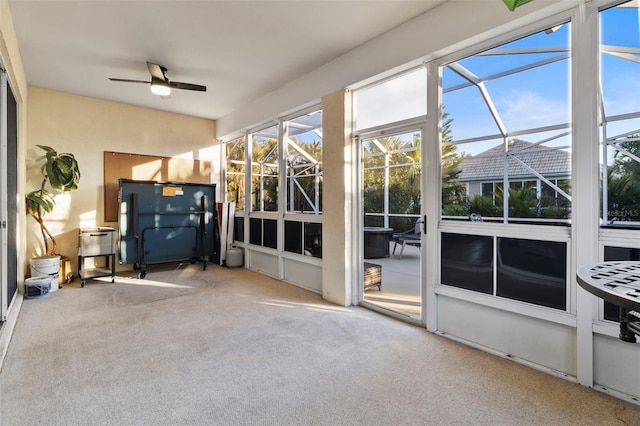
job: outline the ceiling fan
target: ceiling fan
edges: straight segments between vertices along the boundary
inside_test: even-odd
[[[151,76],[151,81],[113,78],[108,78],[112,81],[138,83],[143,83],[150,84],[151,92],[161,96],[168,96],[171,92],[171,88],[196,91],[206,92],[206,86],[188,83],[170,81],[166,76],[167,68],[157,64],[149,62],[146,63]]]

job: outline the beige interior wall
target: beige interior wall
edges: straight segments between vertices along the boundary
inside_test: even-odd
[[[27,184],[25,193],[38,188],[41,181],[39,167],[35,165],[35,159],[44,152],[35,145],[47,145],[59,152],[68,152],[75,155],[81,171],[81,180],[77,191],[56,195],[56,206],[53,212],[45,216],[48,228],[57,239],[58,253],[72,258],[72,271],[77,271],[76,251],[79,228],[98,226],[117,226],[117,223],[104,223],[104,186],[103,152],[108,151],[205,160],[219,163],[219,148],[215,146],[215,121],[144,108],[38,88],[30,86],[28,103]],[[36,255],[43,254],[44,248],[37,224],[30,217],[27,223],[27,260]]]
[[[3,64],[9,76],[16,98],[20,101],[25,101],[27,90],[27,83],[26,76],[19,51],[19,47],[15,31],[9,6],[7,0],[2,0],[0,3],[0,52]]]
[[[353,265],[352,258],[352,242],[351,175],[351,101],[349,92],[342,90],[322,98],[323,116],[323,187],[331,189],[323,191],[323,228],[325,237],[323,241],[323,259],[322,266],[323,298],[338,305],[349,306],[352,302],[352,282],[351,278]]]

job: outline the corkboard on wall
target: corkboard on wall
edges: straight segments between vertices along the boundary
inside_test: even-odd
[[[118,182],[120,178],[140,180],[168,181],[210,184],[211,162],[207,161],[136,154],[112,152],[104,151],[104,222],[118,222]]]

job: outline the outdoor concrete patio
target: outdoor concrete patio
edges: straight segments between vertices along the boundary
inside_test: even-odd
[[[420,318],[421,312],[420,267],[420,249],[414,246],[406,246],[401,256],[399,255],[400,247],[395,248],[397,253],[393,254],[393,247],[394,243],[390,243],[389,257],[371,259],[367,259],[366,262],[382,266],[381,291],[376,288],[369,289],[364,292],[364,300],[388,309],[408,314],[413,317]]]

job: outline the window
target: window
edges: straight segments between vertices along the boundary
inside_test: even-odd
[[[495,237],[497,263],[494,267],[494,237],[464,234],[443,233],[441,235],[441,283],[447,285],[477,292],[561,310],[567,310],[567,284],[566,280],[567,260],[567,246],[565,242],[545,241],[517,238]]]
[[[497,263],[497,288],[496,295],[507,298],[563,310],[566,310],[566,243],[561,242],[543,241],[509,238],[498,238]]]
[[[494,185],[496,185],[492,182],[483,182],[481,188],[481,195],[484,197],[491,198],[493,201],[494,197],[495,189]]]
[[[488,294],[493,294],[493,237],[461,234],[441,233],[441,280],[443,284]]]
[[[242,210],[246,197],[250,197],[251,205],[248,228],[244,228],[246,213],[241,211],[234,219],[234,239],[242,242],[247,235],[249,244],[276,249],[307,256],[321,257],[322,245],[321,207],[322,203],[322,109],[312,108],[265,128],[250,132],[244,137],[228,141],[225,148],[226,162],[227,201],[236,203],[238,210]],[[251,189],[245,191],[246,155],[250,156]],[[315,213],[296,216],[296,220],[289,220],[297,213]],[[279,238],[283,237],[283,247],[278,247]],[[284,207],[286,216],[277,213]]]
[[[234,241],[243,242],[244,242],[244,217],[242,216],[236,216],[233,218],[234,222],[234,226],[233,231],[234,229],[233,237]]]
[[[448,219],[465,218],[471,213],[480,214],[485,220],[540,223],[554,222],[567,223],[570,216],[570,199],[571,159],[569,72],[570,58],[570,24],[566,23],[447,64],[442,67],[443,130],[442,195],[442,215]],[[462,197],[451,197],[450,190],[464,185],[466,192]],[[548,187],[547,192],[553,192],[553,204],[543,197],[541,190],[543,184]],[[503,189],[505,180],[508,182],[508,197]]]
[[[373,86],[363,88],[355,91],[353,96],[354,104],[355,130],[360,130],[426,115],[426,71],[423,67],[389,79]]]
[[[285,245],[284,250],[287,251],[302,254],[303,251],[302,246],[302,222],[285,221]]]
[[[250,218],[250,244],[277,249],[277,220],[257,218]]]
[[[362,167],[364,226],[392,228],[398,232],[413,229],[416,221],[420,216],[421,196],[420,191],[421,167],[421,132],[417,130],[397,130],[395,135],[386,130],[381,132],[373,130],[370,134],[379,134],[379,136],[364,138],[360,140]],[[420,67],[370,86],[356,90],[353,95],[355,130],[370,129],[393,124],[396,129],[407,128],[426,116],[426,68]]]
[[[286,152],[286,189],[286,212],[312,212],[316,214],[321,214],[322,197],[322,110],[317,110],[285,122],[286,132],[285,140]]]
[[[251,164],[252,192],[252,211],[278,211],[278,205],[279,160],[278,143],[278,126],[275,125],[266,129],[256,132],[251,135],[252,145],[252,160]]]
[[[601,108],[601,142],[605,147],[603,154],[604,173],[602,177],[602,226],[640,227],[640,104],[638,100],[638,75],[640,75],[640,63],[638,59],[638,50],[640,46],[640,28],[637,2],[628,2],[600,12],[601,43],[600,48],[600,62],[602,103]]]
[[[318,258],[322,258],[322,224],[318,223],[294,221],[285,220],[285,251],[312,256]]]
[[[365,226],[382,226],[402,230],[411,229],[420,214],[421,139],[420,131],[373,138],[363,141],[362,145],[363,167],[363,202],[365,217]]]
[[[314,256],[312,257],[322,258],[322,223],[304,223],[304,254]]]
[[[570,179],[549,179],[554,185],[550,185],[545,182],[541,182],[540,197],[540,202],[543,207],[551,207],[566,208],[570,207],[569,201],[564,197],[563,197],[561,192],[555,188],[558,188],[566,193],[570,192]]]
[[[235,203],[236,210],[244,210],[245,190],[245,136],[231,141],[225,145],[226,159],[226,189],[227,187],[226,198],[227,202]]]

